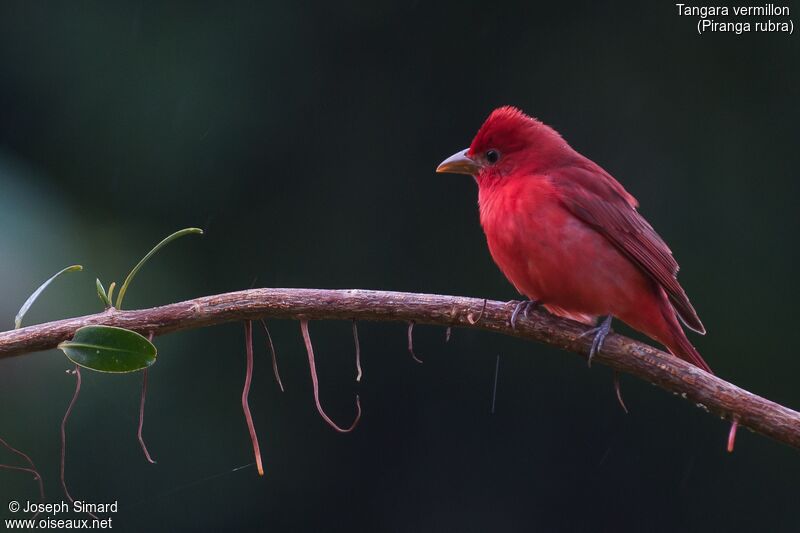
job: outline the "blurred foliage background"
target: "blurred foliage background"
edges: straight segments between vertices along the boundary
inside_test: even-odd
[[[461,2],[182,2],[2,2],[0,8],[0,314],[10,329],[18,306],[46,278],[67,264],[82,263],[86,270],[56,281],[26,316],[27,324],[99,311],[93,279],[119,283],[136,260],[164,236],[183,226],[201,226],[207,235],[176,241],[144,267],[126,297],[126,308],[146,307],[255,285],[406,290],[511,299],[517,296],[491,261],[477,218],[475,185],[467,178],[433,174],[442,158],[467,145],[484,118],[497,105],[514,104],[557,128],[572,145],[611,171],[641,201],[641,210],[670,244],[683,268],[680,277],[710,333],[691,338],[720,376],[789,406],[800,407],[796,338],[798,187],[798,40],[784,34],[698,34],[669,2]],[[365,381],[356,386],[350,324],[312,322],[323,401],[334,420],[349,425],[357,391],[366,410],[354,434],[336,435],[316,414],[298,324],[276,321],[272,327],[287,393],[277,391],[261,336],[251,402],[267,471],[260,479],[252,466],[251,448],[239,402],[244,373],[243,327],[234,324],[157,338],[160,360],[151,372],[144,434],[158,465],[147,465],[135,439],[141,376],[84,374],[84,387],[68,428],[67,479],[74,497],[92,502],[120,500],[114,528],[133,531],[204,529],[398,531],[709,531],[798,531],[800,458],[789,448],[743,431],[734,454],[725,453],[727,424],[643,382],[622,378],[629,416],[616,404],[609,370],[548,347],[459,329],[445,346],[442,328],[415,328],[420,367],[407,356],[404,324],[360,325]],[[59,424],[74,387],[65,356],[55,351],[0,361],[0,434],[35,460],[44,476],[49,500],[62,499],[58,480]],[[6,501],[36,499],[36,484],[23,474],[0,471],[0,516],[7,518]],[[501,354],[496,414],[489,414],[495,358]],[[16,460],[0,450],[0,463]]]

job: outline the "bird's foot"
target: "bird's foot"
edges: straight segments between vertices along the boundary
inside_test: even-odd
[[[579,336],[580,338],[591,335],[594,336],[588,358],[588,366],[590,366],[594,355],[601,350],[604,341],[611,330],[611,325],[613,317],[610,315],[603,319],[599,326],[586,331]]]
[[[540,302],[536,300],[524,300],[518,302],[511,316],[510,320],[510,324],[512,329],[516,329],[516,321],[520,312],[522,312],[524,317],[527,318],[529,311],[534,310],[538,306]]]

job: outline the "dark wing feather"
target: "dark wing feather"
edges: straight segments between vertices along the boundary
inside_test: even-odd
[[[705,328],[676,277],[679,267],[667,245],[651,226],[636,210],[637,202],[617,181],[600,167],[587,159],[548,172],[555,186],[561,193],[561,201],[576,216],[599,231],[664,289],[677,313],[686,326],[704,335]]]

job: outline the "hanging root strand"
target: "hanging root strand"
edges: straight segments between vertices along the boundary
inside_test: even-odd
[[[143,452],[147,461],[152,464],[156,464],[156,461],[152,459],[145,442],[143,438],[143,430],[145,406],[147,390],[148,368],[144,368],[143,372],[141,393],[137,437]],[[148,339],[151,343],[153,339],[153,332],[149,332]]]
[[[76,381],[75,390],[72,398],[66,410],[60,427],[61,441],[60,470],[60,482],[65,495],[70,502],[74,504],[74,500],[69,492],[66,483],[65,475],[66,443],[66,425],[71,413],[80,393],[82,380],[79,366],[76,364],[74,370],[66,371],[75,375]],[[95,519],[99,519],[96,515],[88,511],[85,513]]]
[[[480,312],[477,318],[474,318],[472,311],[467,316],[467,321],[471,324],[469,325],[474,325],[478,323],[483,317],[487,305],[488,299],[485,298]]]
[[[361,408],[359,396],[356,394],[356,401],[357,413],[355,418],[351,425],[347,428],[342,428],[335,423],[332,419],[327,416],[320,402],[319,395],[318,379],[316,369],[313,348],[309,332],[307,319],[300,319],[300,326],[308,357],[311,375],[314,398],[317,410],[322,418],[326,422],[336,431],[342,433],[349,433],[356,427],[361,417]]]
[[[413,346],[413,329],[416,322],[410,321],[408,324],[407,336],[408,342],[408,350],[413,360],[419,364],[423,364],[423,361],[418,358],[415,354]]]
[[[275,379],[280,388],[281,392],[284,392],[284,387],[279,373],[277,361],[276,353],[271,335],[266,323],[265,319],[260,319],[260,323],[262,324],[264,330],[267,337],[269,349],[270,349],[272,360],[272,366]]]
[[[617,399],[620,405],[626,414],[630,414],[623,399],[621,391],[619,374],[615,369],[613,372],[613,382]]]
[[[244,385],[241,398],[242,407],[252,443],[255,460],[259,476],[263,476],[264,474],[259,444],[252,417],[248,401],[249,392],[251,384],[254,364],[253,359],[253,346],[252,321],[248,320],[244,322],[245,332],[246,356],[246,372]]]
[[[355,356],[357,373],[356,377],[356,381],[360,382],[363,374],[361,364],[360,349],[360,345],[356,319],[352,319],[352,329],[354,341],[355,349]]]
[[[735,443],[738,426],[738,421],[735,417],[731,424],[727,444],[727,451],[731,454],[734,450]]]
[[[145,406],[147,388],[148,370],[146,367],[143,372],[139,414],[139,418],[137,434],[138,441],[147,461],[152,464],[156,464],[156,461],[152,459],[145,442],[143,438],[143,429]]]
[[[0,444],[8,450],[24,459],[29,466],[30,467],[22,467],[0,464],[0,469],[3,469],[28,472],[33,475],[38,484],[40,497],[40,501],[45,501],[45,495],[42,477],[30,456],[12,446],[4,439],[0,436]],[[38,511],[33,517],[37,516],[39,513]]]

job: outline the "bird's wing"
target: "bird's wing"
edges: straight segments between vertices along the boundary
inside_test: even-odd
[[[583,161],[578,164],[572,164],[555,169],[548,174],[558,191],[561,201],[569,211],[601,233],[664,289],[677,313],[686,326],[704,335],[705,328],[676,277],[679,267],[668,246],[652,227],[636,210],[638,203],[613,177],[591,161]]]

